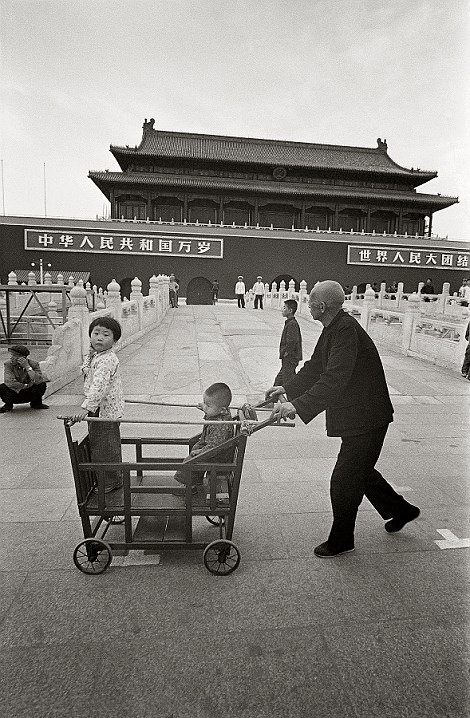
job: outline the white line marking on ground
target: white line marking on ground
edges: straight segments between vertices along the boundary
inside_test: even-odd
[[[437,532],[443,536],[443,540],[435,540],[434,542],[442,549],[459,548],[463,548],[470,547],[470,538],[465,538],[459,539],[454,533],[447,529],[437,529]]]
[[[112,562],[112,567],[121,567],[141,565],[159,565],[161,559],[160,555],[154,554],[145,554],[143,550],[131,550],[127,556],[114,556]]]

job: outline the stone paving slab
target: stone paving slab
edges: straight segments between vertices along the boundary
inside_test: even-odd
[[[295,429],[266,428],[248,439],[234,538],[243,558],[237,571],[227,578],[213,577],[203,567],[201,551],[163,551],[147,556],[152,565],[134,566],[117,561],[102,576],[86,577],[73,567],[72,551],[82,537],[63,426],[55,417],[81,402],[82,383],[80,378],[47,399],[50,411],[35,412],[24,406],[0,418],[0,670],[3,678],[0,713],[10,718],[59,718],[123,716],[135,718],[205,718],[222,715],[235,718],[331,718],[425,718],[466,718],[470,708],[466,646],[470,599],[469,548],[441,548],[439,531],[449,531],[459,539],[470,538],[468,506],[470,441],[468,404],[470,387],[457,373],[381,349],[396,411],[378,467],[400,492],[423,509],[420,518],[397,534],[387,534],[378,515],[366,500],[357,514],[356,551],[326,562],[315,558],[312,548],[326,538],[330,527],[329,476],[341,443],[325,434],[323,415],[306,426],[297,420]],[[207,384],[226,380],[234,391],[234,405],[260,401],[279,368],[278,345],[283,321],[279,311],[239,310],[229,303],[213,306],[184,307],[167,315],[159,327],[119,353],[127,398],[197,404]],[[126,417],[154,420],[201,419],[198,409],[127,404]],[[125,424],[121,433],[128,436],[193,436],[199,426]],[[312,350],[321,328],[301,316],[306,359]],[[217,530],[201,518],[194,531],[206,541],[218,536]]]

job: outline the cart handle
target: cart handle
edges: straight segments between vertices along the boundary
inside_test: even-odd
[[[198,404],[185,404],[166,402],[156,402],[140,400],[127,400],[126,398],[125,403],[130,404],[148,405],[157,406],[179,407],[184,408],[200,408]],[[270,398],[269,400],[259,403],[252,407],[254,409],[263,409],[267,411],[272,410],[264,405],[268,404],[273,402]],[[244,405],[242,407],[234,406],[230,406],[227,408],[237,410],[241,409]]]
[[[137,424],[177,425],[218,425],[222,424],[243,425],[250,424],[256,427],[254,430],[270,424],[283,427],[295,427],[295,423],[289,422],[280,423],[279,419],[270,419],[260,422],[249,420],[215,421],[206,420],[198,421],[182,421],[139,419],[116,419],[100,417],[84,417],[83,421],[90,422],[97,422]],[[66,421],[70,426],[76,423],[67,416],[58,415],[57,419]]]

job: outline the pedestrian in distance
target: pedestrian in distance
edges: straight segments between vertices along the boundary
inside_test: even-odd
[[[179,285],[177,282],[174,274],[171,274],[169,278],[169,299],[171,308],[178,308],[178,295]]]
[[[28,359],[30,352],[26,346],[18,344],[7,347],[11,357],[4,364],[4,381],[0,385],[0,397],[5,404],[0,408],[0,414],[12,411],[15,404],[29,403],[32,409],[48,409],[47,405],[42,402],[42,398],[46,390],[46,378],[41,371],[39,363],[32,359]]]
[[[432,295],[436,294],[434,287],[430,278],[428,278],[425,284],[421,287],[420,294],[425,295],[424,297],[424,301],[429,302],[430,300],[428,295]]]
[[[281,360],[281,368],[274,381],[275,386],[284,385],[295,376],[296,368],[298,364],[302,359],[302,338],[299,325],[295,316],[298,306],[297,301],[293,299],[289,299],[284,302],[282,312],[282,316],[286,319],[281,336],[279,351],[279,357]]]
[[[243,280],[244,279],[242,275],[239,275],[237,282],[235,286],[235,294],[237,298],[238,308],[245,308],[245,299],[246,289],[245,284]]]
[[[341,446],[330,481],[330,496],[333,513],[333,523],[327,540],[314,549],[315,555],[322,558],[333,557],[355,550],[354,534],[357,511],[365,495],[385,521],[385,531],[392,533],[400,530],[409,522],[417,518],[421,511],[401,497],[375,468],[389,425],[393,420],[393,410],[380,357],[372,340],[356,319],[343,311],[344,293],[340,283],[329,280],[317,283],[310,293],[309,306],[312,318],[321,322],[323,329],[311,357],[293,378],[284,385],[271,387],[266,393],[266,399],[276,400],[286,394],[288,401],[276,403],[271,416],[276,419],[298,416],[307,424],[316,416],[326,410],[326,428],[328,436],[341,437]]]
[[[470,340],[469,342],[470,336],[470,321],[467,326],[465,334],[465,338],[468,342],[461,370],[462,376],[470,381]]]
[[[217,280],[214,280],[212,284],[212,304],[216,304],[218,300],[219,290],[219,284]]]
[[[261,275],[259,275],[256,282],[253,287],[254,301],[254,309],[260,308],[262,311],[263,307],[263,303],[264,295],[265,290]]]
[[[85,379],[84,384],[85,398],[80,408],[69,417],[73,421],[83,421],[86,417],[95,418],[119,419],[123,416],[124,402],[119,360],[114,351],[114,346],[121,336],[121,325],[113,318],[106,316],[94,319],[89,326],[90,349],[81,368]],[[88,429],[92,460],[101,463],[122,463],[121,441],[119,423],[115,421],[89,422]],[[104,481],[104,492],[108,493],[122,486],[122,472],[115,470],[103,471]]]

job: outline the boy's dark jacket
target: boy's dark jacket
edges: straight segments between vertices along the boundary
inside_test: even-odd
[[[295,317],[292,316],[287,318],[281,335],[279,354],[280,360],[287,357],[299,361],[302,359],[302,339],[299,325]]]
[[[393,410],[380,357],[374,343],[367,333],[353,317],[340,310],[331,323],[323,329],[310,360],[306,362],[293,379],[286,383],[284,387],[288,398],[294,405],[298,414],[305,424],[326,409],[326,427],[328,436],[346,436],[365,433],[393,421]]]

